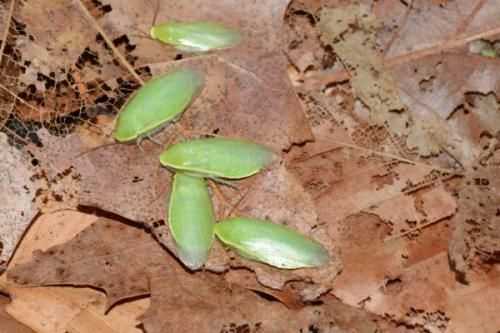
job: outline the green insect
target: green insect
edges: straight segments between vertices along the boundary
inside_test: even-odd
[[[216,22],[205,22],[168,22],[153,26],[150,31],[151,37],[165,43],[172,45],[180,50],[188,52],[204,52],[216,49],[222,49],[234,46],[240,42],[241,36],[238,31],[228,28]]]
[[[284,269],[293,269],[307,267],[315,267],[326,264],[329,260],[329,255],[327,250],[319,243],[306,237],[287,227],[266,221],[248,218],[232,218],[218,222],[215,227],[215,234],[225,244],[233,248],[241,255],[246,258],[266,263],[273,266]]]
[[[201,91],[204,85],[204,80],[203,76],[200,72],[189,69],[179,69],[152,79],[142,87],[129,99],[120,112],[113,133],[113,138],[120,142],[127,142],[144,137],[161,128],[162,126],[180,116],[193,100]]]
[[[177,254],[179,258],[189,269],[194,270],[201,268],[208,258],[208,254],[213,242],[214,236],[214,231],[215,217],[206,181],[202,178],[189,176],[178,172],[174,177],[170,199],[168,213],[169,226],[176,245]]]
[[[212,178],[241,179],[255,174],[270,163],[274,157],[274,153],[264,146],[247,141],[224,138],[206,138],[185,141],[172,145],[160,155],[160,161],[162,165],[172,168],[176,170],[181,170],[195,175]]]

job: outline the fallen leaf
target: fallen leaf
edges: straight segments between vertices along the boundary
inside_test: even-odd
[[[359,327],[360,330],[376,330],[379,325],[374,318],[360,311],[347,307],[330,297],[324,298],[323,305],[309,306],[297,311],[288,310],[278,302],[267,302],[254,293],[237,286],[228,284],[220,276],[204,272],[188,273],[156,242],[143,230],[110,220],[101,219],[88,227],[65,244],[55,246],[44,252],[35,253],[34,261],[11,268],[8,272],[9,279],[23,284],[34,285],[68,284],[75,285],[89,285],[104,289],[108,296],[108,306],[116,300],[151,292],[153,301],[143,320],[147,332],[162,332],[166,329],[182,332],[188,332],[195,328],[204,331],[229,331],[237,328],[263,332],[288,332],[290,328],[297,330],[318,327],[315,329],[329,328],[344,332],[344,328]],[[83,313],[81,307],[74,308],[75,314]],[[192,315],[195,308],[196,316]]]
[[[437,3],[433,1],[414,3],[410,6],[388,0],[378,2],[375,11],[387,24],[395,22],[400,23],[396,26],[397,31],[386,52],[388,57],[403,57],[411,54],[424,56],[439,49],[463,45],[475,36],[494,34],[499,22],[494,18],[498,15],[499,10],[494,1],[471,2],[466,0],[448,1],[441,3]],[[405,7],[395,11],[393,7],[404,7]],[[403,19],[397,20],[398,16]]]
[[[497,307],[499,290],[498,285],[499,280],[498,270],[491,272],[489,279],[477,278],[469,285],[465,286],[455,280],[454,275],[449,266],[446,252],[440,252],[429,258],[409,267],[396,279],[373,295],[365,304],[365,308],[375,313],[387,316],[398,322],[413,326],[418,330],[426,330],[430,332],[484,332],[495,331],[500,325],[495,311]],[[484,292],[487,288],[488,292]]]
[[[481,270],[489,270],[500,261],[500,224],[499,217],[500,197],[500,183],[498,179],[498,166],[493,165],[479,166],[466,175],[464,188],[459,192],[459,199],[460,209],[455,219],[453,236],[449,246],[449,256],[460,280],[467,281],[469,275],[481,267],[486,266]]]
[[[37,182],[34,178],[35,170],[31,164],[31,159],[27,154],[9,145],[6,135],[0,133],[0,151],[2,156],[0,156],[0,171],[3,175],[0,179],[0,192],[2,205],[0,207],[0,218],[2,222],[0,224],[0,273],[4,270],[18,243],[27,228],[38,212],[38,208],[35,202],[35,198],[37,189]]]
[[[377,28],[376,17],[370,13],[369,6],[353,5],[333,9],[324,9],[321,14],[320,29],[323,35],[321,40],[331,45],[335,52],[341,59],[344,65],[349,71],[351,76],[350,80],[356,96],[370,108],[373,119],[384,119],[388,117],[379,114],[389,112],[401,112],[406,107],[401,103],[394,80],[388,72],[384,71],[382,58],[376,51],[376,34]],[[393,128],[399,134],[402,129]]]
[[[0,330],[3,332],[27,333],[34,333],[34,331],[12,318],[5,310],[6,305],[10,302],[8,297],[2,296],[0,294]]]
[[[371,332],[377,330],[378,325],[365,319],[362,312],[358,312],[352,308],[348,308],[331,298],[326,297],[322,306],[309,306],[300,310],[290,311],[278,303],[262,302],[257,295],[244,290],[236,286],[226,286],[218,279],[212,276],[205,276],[203,281],[192,276],[188,276],[177,282],[180,287],[172,290],[172,281],[161,277],[152,280],[152,305],[143,318],[145,329],[151,333],[158,333],[166,331],[187,332],[198,330],[205,332],[233,332],[237,331],[256,332],[282,332],[330,329],[334,332]],[[196,315],[192,314],[194,308]],[[211,295],[217,295],[216,299]]]
[[[147,228],[151,229],[156,238],[174,254],[175,248],[166,223],[166,206],[172,174],[159,164],[158,157],[162,148],[151,143],[144,144],[142,149],[132,145],[112,145],[90,151],[82,155],[79,151],[84,150],[85,145],[77,135],[70,135],[64,142],[56,140],[43,143],[51,149],[48,151],[38,151],[40,161],[50,162],[50,170],[66,170],[70,168],[79,182],[78,204],[88,209],[97,208],[104,212],[110,212],[127,220],[131,223],[144,223]],[[331,287],[331,283],[340,269],[340,264],[336,257],[334,246],[329,240],[324,229],[316,227],[316,215],[311,200],[294,177],[285,168],[278,163],[265,172],[250,179],[240,182],[238,193],[234,194],[230,188],[223,191],[223,195],[231,197],[230,202],[223,202],[214,191],[215,205],[220,219],[236,208],[239,214],[270,219],[277,223],[285,223],[301,232],[319,240],[331,251],[331,264],[320,270],[303,270],[290,273],[271,268],[269,266],[236,259],[233,263],[228,255],[219,245],[215,246],[206,265],[206,269],[219,272],[235,267],[247,267],[255,271],[261,283],[274,288],[282,288],[287,281],[299,278],[316,282],[304,289],[304,297],[311,299],[317,298]],[[229,120],[222,123],[229,127],[233,122]],[[159,135],[169,136],[173,133],[166,132]],[[49,141],[56,138],[44,135]],[[250,128],[250,125],[238,128]],[[268,140],[274,141],[271,135]]]
[[[319,224],[314,203],[311,197],[304,189],[297,178],[283,165],[259,174],[255,180],[248,180],[251,184],[247,193],[237,199],[233,204],[237,210],[233,215],[246,216],[269,220],[292,228],[320,242],[330,252],[330,260],[327,265],[313,269],[304,269],[294,270],[289,272],[273,268],[269,266],[238,258],[230,265],[238,268],[242,265],[255,271],[259,282],[272,288],[282,289],[287,281],[303,280],[313,282],[313,285],[304,287],[301,293],[306,300],[312,300],[331,289],[332,283],[336,276],[342,270],[342,264],[338,258],[335,242],[332,242],[328,235],[326,227]]]
[[[459,136],[460,140],[455,146],[453,152],[467,169],[472,169],[477,161],[484,153],[485,148],[490,149],[495,145],[495,138],[499,131],[500,127],[500,106],[495,95],[491,94],[484,95],[476,93],[469,93],[465,95],[465,103],[453,113],[449,119],[450,125]]]
[[[51,285],[55,284],[72,285],[91,285],[97,288],[105,290],[108,298],[108,309],[122,299],[146,295],[149,293],[147,271],[159,267],[167,266],[175,262],[153,240],[147,241],[152,237],[139,229],[128,227],[124,224],[110,220],[105,220],[90,225],[71,240],[61,245],[56,245],[45,252],[35,251],[32,264],[27,264],[9,270],[9,279],[18,284],[38,284]],[[128,257],[127,253],[135,253],[148,254],[147,258],[140,257],[141,262],[131,262],[135,257]],[[121,241],[116,243],[116,233],[120,234]],[[92,253],[86,252],[92,249]],[[118,252],[122,257],[116,255]],[[125,260],[125,256],[130,260]]]
[[[103,294],[89,288],[49,287],[27,288],[5,282],[5,274],[0,279],[0,288],[11,296],[12,302],[7,305],[6,310],[11,316],[40,333],[86,332],[91,327],[99,332],[113,333],[120,332],[135,333],[139,332],[135,318],[144,312],[149,304],[149,299],[143,299],[116,306],[106,314],[106,299]],[[10,264],[12,266],[29,262],[32,258],[33,250],[46,251],[52,246],[65,242],[96,221],[95,216],[72,211],[63,211],[57,213],[41,215],[29,229]]]

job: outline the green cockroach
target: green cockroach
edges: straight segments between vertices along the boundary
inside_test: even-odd
[[[234,139],[216,137],[190,140],[178,143],[171,146],[160,155],[160,160],[161,164],[172,169],[184,171],[194,175],[212,178],[241,179],[255,174],[272,162],[274,155],[272,151],[266,147],[252,142]]]
[[[239,43],[241,39],[241,35],[237,30],[231,29],[219,23],[206,21],[188,22],[180,22],[172,21],[156,25],[151,28],[150,33],[151,37],[164,43],[169,44],[182,51],[191,52],[205,52],[216,49],[222,49],[232,47]]]
[[[201,91],[204,85],[204,77],[200,72],[190,69],[179,69],[154,78],[148,82],[130,97],[120,112],[113,133],[113,137],[119,142],[127,142],[147,136],[159,129],[167,123],[174,120],[179,117]]]
[[[215,217],[207,183],[203,178],[186,175],[178,172],[174,177],[170,198],[168,212],[168,223],[176,246],[177,256],[189,269],[194,270],[201,268],[206,261],[214,239],[214,231]]]
[[[218,239],[230,247],[235,249],[240,255],[246,258],[266,263],[273,266],[284,269],[294,269],[306,267],[316,267],[326,264],[329,260],[329,255],[327,250],[319,243],[300,234],[290,228],[267,221],[249,218],[236,217],[221,221],[215,225],[215,233]]]

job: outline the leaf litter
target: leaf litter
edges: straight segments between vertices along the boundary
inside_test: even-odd
[[[463,230],[464,223],[456,223],[459,216],[469,217],[459,192],[477,162],[495,154],[498,110],[496,99],[496,63],[485,58],[462,55],[463,48],[474,33],[465,28],[457,33],[453,52],[437,54],[442,51],[440,42],[421,53],[401,47],[399,55],[390,54],[383,45],[394,45],[418,38],[424,45],[428,40],[418,33],[401,33],[399,29],[412,22],[408,17],[432,23],[431,11],[419,10],[421,6],[433,7],[428,3],[405,4],[401,2],[379,1],[372,8],[382,22],[377,37],[378,56],[385,57],[381,71],[392,75],[405,109],[403,113],[393,113],[382,126],[374,126],[367,116],[376,110],[359,95],[348,76],[358,74],[358,67],[349,63],[344,68],[333,65],[325,68],[324,57],[312,57],[308,42],[294,47],[294,61],[312,58],[310,66],[294,63],[292,76],[306,110],[316,141],[292,152],[288,164],[315,200],[319,223],[329,223],[329,234],[341,254],[344,269],[334,283],[333,293],[346,303],[362,307],[418,331],[488,331],[498,328],[489,307],[467,313],[475,318],[468,320],[461,316],[470,306],[457,300],[467,294],[473,295],[478,288],[495,288],[497,260],[482,261],[494,257],[494,222],[486,225],[476,236]],[[338,39],[327,38],[340,61],[353,61],[356,57],[345,58],[336,48],[348,42],[352,32],[361,34],[355,27],[364,19],[359,13],[366,7],[348,4],[345,12],[341,12],[342,4],[337,3],[337,8],[325,10],[330,16],[337,12],[342,19],[359,15]],[[443,21],[459,26],[474,21],[473,14],[484,15],[493,2],[459,2],[456,6],[476,6],[468,21],[458,16],[455,22],[437,5],[431,9],[443,16]],[[472,276],[467,287],[453,279],[461,277],[447,261],[448,243],[457,247],[448,253]],[[488,216],[495,210],[494,198],[476,195],[467,195],[468,200]],[[319,39],[322,14],[311,4],[312,28],[301,30],[310,33],[304,40]],[[405,113],[419,122],[405,122],[404,131],[407,135],[399,136],[392,120],[405,117]],[[439,73],[424,75],[419,84],[405,89],[406,84],[417,79],[428,68],[439,68]],[[479,33],[492,35],[497,27],[485,25]],[[478,252],[480,244],[487,244],[488,251]],[[300,11],[309,11],[308,5],[301,4]],[[437,274],[431,278],[426,277],[434,268]],[[429,103],[423,105],[424,93],[429,97]],[[429,294],[420,293],[424,288],[433,291]],[[362,52],[377,55],[371,48]],[[476,274],[486,270],[492,274]],[[370,38],[366,45],[374,46]],[[487,125],[479,119],[489,119]],[[494,167],[489,173],[498,174]],[[332,29],[340,28],[331,23]],[[448,101],[449,105],[437,106]],[[448,282],[449,288],[442,288]]]
[[[136,318],[145,311],[149,304],[149,299],[145,298],[131,301],[105,312],[107,300],[103,293],[90,288],[54,287],[41,287],[29,288],[13,284],[5,281],[5,274],[0,279],[0,289],[9,295],[12,301],[6,306],[6,312],[12,317],[25,324],[37,332],[42,333],[71,333],[93,331],[105,333],[140,333],[140,329],[136,327],[139,323]],[[31,262],[34,251],[46,251],[55,245],[64,243],[98,220],[96,216],[66,210],[42,215],[29,230],[16,252],[11,264],[21,264]]]
[[[142,320],[148,332],[163,332],[167,331],[190,332],[195,329],[209,332],[213,331],[230,332],[233,326],[244,328],[253,332],[285,332],[316,327],[320,329],[336,329],[341,333],[351,325],[350,320],[357,320],[355,327],[376,330],[379,324],[373,323],[374,318],[356,309],[347,307],[329,296],[320,305],[309,307],[301,307],[300,310],[290,311],[278,303],[265,301],[256,294],[238,286],[238,282],[229,284],[216,275],[206,272],[188,273],[147,233],[142,229],[107,219],[100,219],[91,224],[69,241],[42,251],[36,251],[31,262],[19,265],[9,271],[9,279],[20,285],[92,285],[105,291],[108,298],[108,308],[122,299],[151,293],[151,306],[144,315]],[[193,318],[193,309],[197,310]],[[172,316],[165,316],[166,311]]]
[[[219,135],[246,137],[284,153],[284,160],[256,178],[237,182],[238,191],[224,187],[213,189],[218,216],[241,213],[286,223],[321,240],[333,254],[332,266],[321,270],[284,272],[240,259],[219,246],[215,248],[207,268],[225,275],[226,279],[254,291],[256,284],[248,284],[248,271],[256,271],[256,281],[265,286],[283,289],[268,293],[289,306],[315,299],[329,290],[343,302],[383,316],[397,326],[415,331],[452,332],[485,331],[498,326],[490,311],[473,311],[466,300],[479,305],[484,290],[489,290],[488,307],[494,309],[497,282],[498,238],[494,217],[498,142],[497,62],[493,59],[468,53],[468,43],[479,36],[493,39],[498,28],[493,1],[448,1],[423,3],[384,1],[374,3],[333,1],[283,1],[235,6],[229,1],[214,6],[199,0],[194,11],[190,5],[173,5],[160,11],[158,18],[213,18],[239,27],[251,37],[242,47],[215,54],[193,55],[175,51],[129,32],[133,30],[150,30],[147,15],[132,15],[139,2],[86,5],[125,58],[136,67],[143,80],[177,66],[194,66],[206,72],[211,82],[178,124],[157,135],[161,142],[172,143],[188,136]],[[15,27],[23,59],[8,51],[4,60],[18,69],[21,62],[28,76],[2,70],[8,87],[22,99],[3,121],[5,131],[17,142],[27,139],[39,144],[27,148],[38,160],[47,177],[44,196],[60,198],[59,206],[45,203],[41,210],[72,207],[109,214],[127,223],[144,222],[161,243],[172,250],[164,220],[164,205],[171,175],[157,166],[156,155],[162,149],[146,141],[142,150],[134,146],[112,145],[91,150],[103,143],[111,125],[108,120],[137,86],[99,35],[85,26],[81,42],[71,45],[72,57],[61,67],[57,60],[66,45],[57,29],[66,29],[31,21],[29,25]],[[163,281],[152,279],[153,304],[144,319],[148,331],[161,331],[160,309],[172,307]],[[219,276],[208,273],[209,286],[198,286],[193,276],[189,283],[203,290],[227,290],[227,284]],[[304,113],[284,72],[289,59],[294,65],[291,76]],[[249,320],[241,326],[228,324],[227,331],[259,329]],[[40,58],[36,50],[45,50],[43,64],[27,58]],[[328,20],[340,17],[347,25],[330,25]],[[199,304],[195,295],[186,295],[186,304]],[[286,20],[294,29],[284,29],[282,19],[288,5]],[[440,27],[439,32],[429,37],[427,26]],[[42,257],[50,268],[55,259],[45,253]],[[56,38],[44,42],[43,32]],[[326,28],[341,29],[340,35]],[[277,50],[287,48],[287,57]],[[94,266],[82,275],[100,268]]]

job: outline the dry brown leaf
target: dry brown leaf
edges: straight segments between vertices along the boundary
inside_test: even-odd
[[[12,316],[38,333],[65,333],[67,326],[75,317],[100,298],[103,298],[102,294],[94,290],[86,288],[64,288],[58,287],[36,288],[15,287],[11,285],[9,291],[13,301],[8,305],[7,312]]]
[[[394,28],[390,33],[395,35],[386,53],[389,58],[416,55],[425,51],[438,53],[432,48],[439,49],[461,45],[475,36],[487,36],[495,33],[499,26],[498,17],[500,10],[494,0],[470,1],[462,0],[438,2],[434,1],[414,2],[407,6],[400,2],[387,0],[376,3],[375,13],[385,21],[386,25]]]
[[[446,253],[442,252],[410,266],[399,277],[370,297],[369,301],[365,303],[365,308],[373,312],[390,317],[396,322],[403,322],[414,327],[419,332],[494,332],[500,327],[500,323],[497,315],[499,287],[499,271],[491,272],[490,277],[486,279],[478,279],[466,286],[461,284],[455,280],[454,273],[450,270]]]
[[[367,319],[363,313],[347,307],[329,296],[325,298],[322,305],[316,306],[308,306],[300,310],[290,311],[278,303],[263,302],[260,297],[236,286],[228,286],[215,277],[208,275],[201,279],[194,276],[186,276],[175,282],[160,276],[152,280],[152,305],[150,309],[144,316],[144,325],[148,333],[177,332],[222,332],[226,333],[243,331],[252,333],[261,332],[278,333],[308,331],[321,331],[325,330],[342,333],[353,332],[375,332],[378,326],[375,322]],[[172,285],[180,286],[172,289]]]
[[[52,285],[56,284],[69,285],[91,285],[106,292],[108,299],[108,309],[122,299],[146,295],[149,293],[147,272],[158,268],[171,266],[176,262],[168,256],[163,249],[152,240],[150,235],[143,231],[112,220],[104,219],[92,224],[69,241],[63,244],[51,248],[45,252],[35,251],[32,263],[14,267],[8,271],[8,277],[17,284],[26,285]],[[132,253],[142,254],[140,256],[128,256]],[[117,242],[117,234],[121,236]]]
[[[332,46],[333,50],[338,55],[349,74],[354,96],[362,102],[369,109],[369,119],[371,123],[388,126],[395,135],[401,137],[408,137],[407,145],[411,149],[417,149],[422,156],[428,156],[438,154],[441,149],[440,145],[444,140],[438,141],[431,133],[439,133],[439,123],[434,122],[432,132],[426,123],[417,118],[412,117],[405,111],[406,106],[400,98],[400,93],[394,77],[384,66],[384,61],[382,55],[377,49],[376,32],[380,29],[380,25],[370,10],[369,6],[357,3],[349,6],[344,6],[334,9],[324,9],[321,14],[320,29],[322,33],[322,40]]]
[[[272,268],[268,266],[238,258],[234,258],[237,262],[230,264],[236,267],[245,266],[255,271],[259,282],[267,286],[277,289],[281,289],[287,281],[305,280],[314,284],[302,288],[301,293],[304,299],[313,300],[331,288],[333,281],[342,268],[342,263],[339,261],[335,243],[328,237],[326,228],[318,223],[314,202],[311,197],[304,189],[295,175],[287,170],[283,165],[259,174],[255,180],[247,180],[254,183],[249,189],[249,193],[245,193],[242,199],[238,201],[238,212],[233,214],[271,220],[276,223],[286,225],[320,242],[329,250],[331,259],[328,265],[314,269],[306,269],[287,271]]]
[[[19,42],[17,46],[22,56],[21,62],[25,65],[26,71],[18,78],[25,88],[32,84],[38,93],[54,91],[49,82],[63,84],[58,90],[64,90],[65,82],[70,84],[75,75],[81,76],[86,83],[96,79],[103,74],[111,75],[115,71],[114,75],[120,71],[120,67],[113,64],[113,56],[100,44],[96,43],[96,38],[98,34],[85,18],[77,2],[53,1],[40,1],[20,6],[15,18],[25,25],[23,31],[19,31],[17,37]],[[102,9],[97,8],[94,4],[87,2],[98,16],[104,14]],[[73,111],[77,111],[78,106],[75,102]],[[78,73],[74,70],[80,66]]]
[[[4,296],[0,295],[0,331],[8,333],[36,333],[26,326],[20,323],[11,317],[5,310],[6,305],[10,302],[9,298]]]
[[[297,311],[288,310],[279,303],[266,301],[255,294],[235,285],[229,285],[219,276],[207,273],[188,273],[156,242],[143,230],[106,219],[101,219],[88,227],[74,238],[65,244],[56,246],[35,255],[34,261],[13,268],[7,273],[10,278],[19,282],[37,285],[64,284],[91,285],[107,290],[109,305],[115,300],[136,295],[151,288],[152,303],[143,320],[148,333],[165,331],[188,332],[195,328],[201,331],[216,331],[231,332],[234,326],[248,329],[252,332],[285,332],[313,327],[334,329],[341,333],[348,328],[361,332],[374,331],[378,325],[373,317],[368,316],[361,311],[346,307],[330,297],[324,298],[323,305],[309,306]],[[90,315],[88,306],[80,305],[66,310],[75,312],[73,316],[83,326],[81,317]],[[74,319],[70,322],[59,323],[59,327],[76,325]],[[55,288],[58,293],[63,292],[64,288]],[[196,315],[192,315],[195,308]]]
[[[76,63],[83,52],[86,45],[95,39],[95,32],[90,29],[87,23],[80,13],[76,4],[62,1],[55,2],[45,1],[41,1],[34,3],[28,3],[21,6],[15,18],[26,25],[26,36],[20,39],[20,50],[24,60],[33,61],[25,75],[19,79],[27,85],[35,83],[40,91],[46,91],[43,83],[37,80],[38,73],[49,77],[50,73],[56,73],[55,79],[61,79],[57,76],[61,75],[60,68],[69,68]],[[52,24],[46,24],[49,17]]]
[[[473,168],[478,159],[483,155],[485,150],[491,149],[495,143],[495,136],[500,132],[500,106],[495,95],[491,94],[484,95],[476,93],[470,93],[465,96],[465,103],[451,115],[449,122],[455,133],[459,135],[461,140],[457,142],[455,150],[453,152],[468,169]]]
[[[323,10],[321,14],[320,30],[322,31],[322,40],[332,46],[336,54],[340,57],[342,62],[349,72],[351,76],[350,80],[356,96],[370,109],[372,121],[379,124],[383,124],[387,120],[395,118],[390,124],[395,133],[399,135],[404,133],[404,124],[407,118],[400,116],[398,120],[389,113],[394,112],[401,112],[406,108],[400,101],[395,81],[388,72],[384,70],[382,57],[376,50],[376,37],[377,25],[375,16],[371,14],[368,6],[354,4],[350,6]]]
[[[306,145],[301,153],[296,153],[300,158],[290,161],[290,167],[297,173],[303,184],[315,200],[319,221],[329,225],[329,235],[338,247],[344,267],[342,272],[334,282],[333,293],[346,303],[362,307],[380,315],[390,318],[396,323],[412,327],[418,332],[464,332],[478,330],[493,331],[498,325],[496,320],[489,320],[494,314],[494,296],[488,298],[488,305],[481,310],[469,311],[465,295],[479,295],[478,289],[496,285],[498,266],[489,266],[490,273],[475,274],[470,286],[463,286],[456,280],[447,260],[446,252],[451,233],[449,224],[455,221],[454,215],[457,208],[456,200],[441,184],[447,185],[447,176],[423,165],[413,166],[396,162],[387,162],[381,157],[376,158],[368,150],[363,154],[356,154],[349,148],[339,148],[321,153]],[[485,224],[485,230],[492,231],[481,235],[489,235],[491,241],[477,241],[476,246],[488,246],[488,250],[482,253],[490,258],[495,248],[495,232]],[[492,214],[498,205],[485,202]],[[461,316],[467,313],[478,317],[471,319]],[[498,161],[493,154],[490,161]],[[460,213],[463,205],[458,203]],[[309,151],[316,152],[308,156]]]
[[[441,186],[437,186],[433,188],[425,188],[412,194],[412,195],[403,193],[389,200],[385,201],[373,208],[366,210],[366,212],[372,213],[380,217],[384,222],[390,226],[390,234],[394,237],[410,232],[412,230],[417,230],[423,226],[427,226],[430,223],[437,222],[454,215],[457,209],[457,204],[455,199]]]
[[[68,333],[96,332],[103,333],[144,333],[140,326],[140,322],[137,318],[144,313],[150,305],[150,298],[145,298],[131,301],[115,306],[109,313],[104,312],[107,304],[103,296],[99,301],[94,303],[76,316],[69,322],[66,328]]]
[[[147,142],[140,148],[134,145],[123,145],[117,144],[95,149],[81,155],[86,145],[78,135],[72,134],[63,141],[47,135],[42,136],[47,151],[33,151],[46,167],[54,173],[69,170],[79,182],[78,204],[89,209],[95,207],[138,223],[144,223],[151,229],[158,240],[175,254],[175,248],[166,224],[166,204],[168,196],[171,175],[166,169],[161,167],[157,157],[163,148],[155,144]],[[239,260],[232,264],[227,254],[217,245],[211,253],[206,268],[218,272],[226,270],[232,266],[245,266],[255,270],[261,283],[274,288],[282,288],[287,281],[299,278],[315,282],[303,290],[305,298],[313,299],[330,289],[332,281],[340,269],[340,263],[337,261],[333,245],[322,228],[317,228],[312,232],[316,225],[316,217],[311,199],[285,167],[277,164],[263,174],[249,179],[240,183],[238,193],[228,188],[227,196],[234,199],[229,207],[214,194],[219,217],[223,217],[238,204],[237,211],[242,214],[270,219],[278,223],[286,223],[298,230],[320,240],[332,253],[332,264],[321,270],[307,270],[290,273],[270,268],[267,266]],[[226,118],[223,112],[213,113],[202,107],[197,107],[196,101],[193,107],[193,115],[186,114],[180,122],[191,126],[190,122],[204,120],[204,124],[209,126],[212,120],[222,134],[231,133],[238,137],[255,138],[255,141],[282,148],[288,145],[285,133],[276,130],[276,125],[284,123],[277,119],[269,119],[269,132],[261,133],[251,117],[239,116],[237,104]],[[174,134],[167,130],[159,135],[166,142],[176,140]],[[219,94],[207,88],[204,93],[215,95]],[[264,108],[254,108],[255,113],[264,112]],[[203,127],[203,123],[191,125],[195,128]],[[217,72],[217,65],[210,68]],[[248,102],[244,108],[253,104]]]
[[[497,90],[498,82],[498,64],[489,60],[489,58],[452,53],[439,56],[431,56],[408,63],[396,66],[392,68],[393,75],[406,79],[398,81],[402,98],[415,117],[415,124],[420,124],[421,130],[412,134],[408,140],[410,147],[418,145],[421,140],[422,130],[430,134],[440,146],[445,148],[465,165],[470,164],[470,159],[467,143],[468,138],[460,127],[468,128],[471,124],[456,122],[464,119],[457,118],[447,121],[450,116],[465,103],[465,95],[470,92],[482,92],[486,93]],[[482,111],[478,110],[474,113],[476,117]]]
[[[467,123],[456,124],[447,120],[464,102],[464,94],[498,92],[498,65],[496,60],[467,53],[466,44],[476,38],[498,34],[499,28],[495,20],[494,1],[483,1],[472,4],[468,1],[459,1],[455,7],[425,2],[408,5],[399,1],[377,1],[371,10],[362,4],[334,4],[335,9],[323,10],[323,21],[316,30],[303,29],[308,41],[315,39],[321,29],[324,40],[330,43],[335,53],[328,56],[332,60],[336,54],[347,70],[340,70],[338,61],[327,67],[322,66],[329,53],[321,59],[307,56],[310,51],[299,43],[295,43],[291,53],[295,64],[300,59],[310,59],[300,67],[312,68],[314,72],[303,76],[299,82],[300,88],[314,88],[307,95],[318,94],[314,90],[327,89],[319,95],[335,94],[330,99],[346,99],[337,93],[339,82],[349,81],[353,88],[354,97],[363,100],[369,110],[359,106],[347,111],[366,121],[376,108],[361,94],[357,80],[366,63],[378,63],[376,74],[362,81],[364,85],[377,87],[370,96],[374,98],[383,94],[383,87],[388,86],[396,99],[384,98],[385,103],[395,99],[401,105],[405,105],[408,113],[399,114],[388,112],[391,108],[385,105],[378,114],[396,136],[403,135],[396,144],[402,146],[398,154],[405,158],[405,149],[416,152],[423,157],[435,156],[442,152],[446,153],[440,159],[448,165],[469,165],[467,139],[462,137],[461,127],[468,127]],[[336,103],[322,101],[325,97],[314,97],[332,113]],[[383,23],[372,29],[363,29],[374,21],[373,13]],[[384,77],[395,77],[392,84],[385,85],[381,83]],[[362,43],[353,36],[364,34],[368,42]],[[334,17],[345,24],[346,19],[353,24],[346,28],[344,24],[338,24]],[[313,5],[307,14],[314,15],[316,9]],[[345,44],[350,46],[345,49],[341,46]],[[484,25],[477,25],[484,19]],[[348,57],[344,54],[356,53]],[[340,117],[335,111],[335,119]],[[360,47],[364,51],[356,52]],[[377,48],[385,52],[376,52]],[[332,26],[327,29],[330,21]],[[432,32],[432,38],[427,37]],[[351,18],[359,16],[357,20]]]
[[[0,185],[0,273],[4,270],[19,241],[31,222],[38,212],[38,210],[35,200],[38,182],[34,179],[35,171],[27,154],[9,145],[6,135],[2,133],[0,136],[0,172],[2,175]]]
[[[12,286],[8,289],[14,299],[7,307],[8,313],[19,321],[33,329],[38,333],[77,333],[86,332],[113,333],[138,333],[143,332],[136,327],[139,323],[136,318],[145,312],[149,305],[149,299],[137,300],[116,306],[109,313],[105,312],[107,300],[102,293],[89,288],[54,287],[18,288]]]
[[[353,306],[366,306],[372,302],[373,296],[397,279],[413,261],[432,257],[437,250],[445,251],[449,232],[441,232],[440,229],[448,230],[447,224],[443,222],[435,224],[454,215],[457,207],[455,200],[441,185],[447,176],[425,165],[411,165],[377,156],[368,150],[364,153],[358,153],[348,148],[339,148],[319,153],[314,146],[310,148],[306,145],[301,153],[296,153],[300,158],[290,160],[290,165],[314,200],[317,209],[319,225],[327,225],[329,236],[340,252],[340,257],[344,265],[343,271],[334,282],[333,293],[343,301]],[[396,319],[406,323],[405,313]],[[429,238],[437,232],[438,238]],[[308,155],[309,150],[317,153]]]
[[[96,328],[98,332],[115,333],[121,332],[136,333],[141,332],[135,327],[139,323],[134,319],[144,312],[148,305],[148,300],[140,300],[124,305],[117,306],[105,315],[106,298],[103,294],[87,288],[54,287],[32,288],[20,287],[14,284],[6,283],[4,274],[0,279],[0,285],[2,290],[10,295],[13,301],[7,305],[6,310],[12,317],[40,333],[54,333],[79,332],[90,327]],[[64,212],[41,215],[29,229],[10,264],[14,265],[29,262],[32,258],[32,251],[37,250],[46,250],[54,245],[65,242],[96,221],[96,217],[76,212],[64,211]]]
[[[468,53],[466,45],[476,39],[498,36],[500,26],[497,21],[498,11],[495,1],[490,0],[473,2],[462,0],[440,4],[429,2],[414,2],[405,8],[399,3],[387,0],[379,2],[375,10],[386,26],[380,39],[385,47],[385,62],[398,83],[402,100],[412,113],[417,131],[411,134],[408,146],[424,148],[421,144],[425,131],[441,149],[443,148],[460,160],[461,164],[469,164],[467,147],[461,147],[462,137],[456,131],[456,126],[447,121],[452,113],[462,104],[466,93],[480,93],[499,92],[498,62],[489,58]],[[423,154],[433,152],[429,149]]]
[[[457,272],[460,280],[468,280],[468,276],[476,270],[488,271],[500,262],[500,216],[499,212],[500,202],[500,186],[498,165],[478,166],[465,177],[465,185],[459,193],[460,210],[455,219],[453,237],[451,242],[449,255],[454,268]]]

